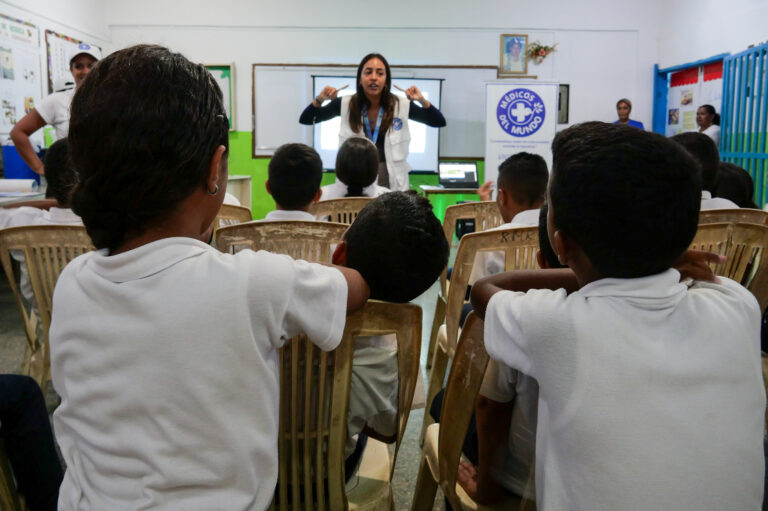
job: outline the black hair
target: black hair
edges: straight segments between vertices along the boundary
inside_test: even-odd
[[[363,196],[363,189],[376,181],[378,174],[379,159],[377,147],[367,138],[359,137],[353,137],[346,140],[339,149],[336,160],[336,173],[337,179],[346,185],[348,190],[347,197],[356,197]]]
[[[549,174],[545,160],[539,155],[524,152],[520,152],[507,158],[499,167],[497,183],[499,188],[503,189],[513,197],[516,202],[522,205],[529,205],[532,209],[544,201]]]
[[[745,169],[733,163],[720,161],[719,165],[718,178],[715,186],[712,192],[712,196],[728,199],[735,203],[739,208],[750,208],[759,209],[759,206],[753,201],[754,191],[754,182],[749,172]]]
[[[204,186],[211,159],[219,146],[228,147],[228,124],[219,87],[204,66],[192,63],[183,56],[157,45],[138,45],[114,52],[99,62],[76,92],[72,101],[69,134],[70,157],[81,180],[72,193],[72,209],[80,216],[96,248],[116,249],[128,235],[140,235],[153,222],[166,216],[199,187]]]
[[[712,124],[715,125],[720,125],[720,116],[717,112],[716,114],[716,110],[713,105],[708,104],[702,105],[698,108],[704,108],[708,114],[713,116]]]
[[[708,191],[712,191],[715,185],[717,177],[720,158],[718,148],[712,139],[708,136],[704,134],[696,132],[685,132],[672,136],[671,140],[682,146],[699,163],[701,174],[702,189]]]
[[[298,143],[291,143],[280,146],[275,152],[268,166],[268,176],[271,195],[279,207],[288,210],[298,210],[307,207],[315,197],[319,189],[322,178],[322,162],[320,157],[314,149],[304,144]]]
[[[678,145],[660,135],[626,126],[596,122],[589,122],[573,126],[557,134],[552,144],[553,166],[549,205],[555,226],[580,246],[598,273],[603,277],[632,278],[655,274],[668,269],[688,247],[697,230],[701,196],[700,182],[696,164],[689,154]]]
[[[347,266],[358,270],[371,288],[371,298],[394,302],[407,302],[420,295],[434,283],[447,263],[449,248],[439,220],[434,215],[431,204],[427,199],[412,192],[391,192],[382,195],[367,204],[360,212],[345,234],[344,239],[347,244]]]
[[[561,264],[549,241],[547,226],[547,222],[548,204],[545,202],[541,207],[539,211],[539,222],[538,226],[539,244],[539,248],[550,269],[564,268],[567,266]]]
[[[360,62],[357,70],[356,79],[356,93],[350,100],[348,121],[353,132],[360,132],[362,129],[362,105],[369,106],[370,103],[364,92],[364,89],[360,82],[363,70],[366,63],[370,60],[375,58],[380,60],[384,64],[386,73],[386,81],[381,93],[380,105],[384,110],[380,129],[382,133],[386,133],[391,126],[393,121],[394,115],[395,96],[391,93],[391,84],[392,78],[389,64],[385,57],[378,53],[368,53]]]
[[[621,103],[625,103],[629,108],[631,113],[632,105],[632,104],[630,100],[626,98],[622,98],[618,100],[616,104],[616,108],[618,108]]]
[[[45,159],[45,175],[47,182],[46,197],[54,197],[61,207],[69,207],[70,203],[70,196],[77,181],[77,175],[73,168],[69,158],[68,143],[66,137],[53,143],[46,152]]]

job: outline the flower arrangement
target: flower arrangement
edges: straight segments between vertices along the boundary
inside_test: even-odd
[[[527,54],[528,58],[534,61],[538,64],[542,63],[545,58],[551,53],[555,51],[557,43],[551,46],[547,46],[540,43],[541,42],[536,41],[528,46],[527,50]]]

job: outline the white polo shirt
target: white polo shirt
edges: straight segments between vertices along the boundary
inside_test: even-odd
[[[533,290],[524,293],[504,291],[495,294],[489,302],[485,320],[485,344],[490,357],[535,378],[539,385],[536,467],[537,507],[541,510],[581,509],[596,510],[634,509],[655,510],[681,509],[690,510],[760,509],[763,495],[763,441],[765,400],[760,359],[760,309],[752,293],[724,277],[722,284],[695,282],[690,288],[679,282],[679,272],[671,270],[655,275],[636,279],[601,279],[566,297],[565,291]]]
[[[277,443],[279,394],[278,349],[287,339],[304,331],[323,350],[335,349],[342,336],[346,316],[347,284],[342,274],[336,269],[263,252],[244,251],[226,255],[192,238],[166,238],[111,257],[101,250],[75,258],[62,272],[54,293],[50,342],[53,385],[63,401],[53,416],[56,436],[67,467],[59,498],[59,510],[82,509],[247,510],[267,508],[273,496],[278,470]]]
[[[70,105],[76,90],[74,88],[65,91],[55,92],[42,99],[34,108],[47,124],[52,125],[55,129],[57,140],[67,137],[68,133],[70,114]]]
[[[326,200],[343,198],[347,195],[348,191],[347,185],[337,179],[335,182],[329,185],[324,186],[320,189],[322,190],[321,200]],[[388,188],[380,186],[375,181],[372,184],[362,189],[362,196],[374,198],[389,192],[392,191]]]

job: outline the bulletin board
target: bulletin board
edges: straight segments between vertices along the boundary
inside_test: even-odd
[[[38,27],[31,23],[0,14],[0,135],[8,135],[16,122],[29,112],[41,98],[42,91],[40,38]]]
[[[723,79],[722,71],[723,67],[722,60],[708,64],[698,65],[672,73],[669,78],[669,87],[667,97],[666,128],[665,135],[670,136],[680,133],[698,131],[698,127],[696,123],[696,112],[701,105],[708,104],[713,106],[718,114],[721,110]]]
[[[229,124],[229,130],[234,132],[235,124],[234,114],[235,116],[234,94],[235,72],[234,63],[229,64],[206,64],[205,67],[212,75],[222,91],[224,104]]]
[[[69,57],[71,53],[82,41],[78,39],[46,29],[45,35],[48,70],[48,94],[55,91],[54,86],[68,80],[73,80],[69,67]],[[91,43],[90,45],[97,48],[101,51],[101,47]]]

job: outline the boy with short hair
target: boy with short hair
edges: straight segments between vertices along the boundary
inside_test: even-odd
[[[304,144],[298,143],[291,143],[280,146],[275,152],[268,166],[268,179],[265,184],[267,190],[275,201],[277,209],[268,213],[264,220],[272,221],[295,220],[311,221],[316,220],[308,211],[311,204],[318,201],[321,195],[320,185],[322,178],[322,161],[314,149]]]
[[[548,234],[558,258],[572,270],[506,273],[481,280],[474,285],[471,298],[476,312],[485,319],[485,344],[491,358],[537,379],[539,387],[536,484],[538,509],[758,509],[762,500],[764,462],[762,452],[765,400],[760,368],[759,339],[760,310],[754,297],[745,288],[723,277],[720,283],[696,281],[683,283],[673,265],[692,264],[682,275],[706,275],[705,259],[686,251],[697,229],[700,200],[699,170],[688,154],[662,136],[621,126],[595,122],[578,125],[559,133],[553,143],[554,166],[549,191]],[[487,453],[480,434],[480,463]]]
[[[682,146],[694,159],[700,165],[701,187],[701,210],[724,209],[739,208],[735,203],[725,198],[713,197],[711,192],[715,189],[718,180],[720,156],[717,146],[709,136],[696,132],[686,132],[672,136],[671,140]]]

